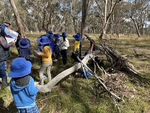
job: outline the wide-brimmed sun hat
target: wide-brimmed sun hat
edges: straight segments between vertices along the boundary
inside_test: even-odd
[[[44,36],[39,39],[39,44],[42,46],[49,45],[50,41],[49,43],[49,40],[47,36]]]
[[[77,34],[72,37],[74,37],[76,41],[80,41],[81,39],[81,35],[79,34]]]
[[[32,69],[32,65],[30,61],[28,61],[24,58],[23,57],[19,57],[19,58],[14,59],[12,63],[11,69],[11,73],[9,75],[10,77],[15,78],[20,78],[26,76],[30,74]]]
[[[64,32],[61,34],[63,35],[61,36],[66,38],[67,37],[67,33],[65,32]]]
[[[50,33],[49,31],[47,37],[50,39],[52,39],[54,36],[53,32],[50,31]]]
[[[60,34],[54,34],[54,37],[59,40],[60,38],[61,40],[61,38]]]
[[[21,38],[23,39],[20,39],[19,43],[19,47],[22,48],[27,48],[31,47],[31,45],[30,40],[26,38]]]

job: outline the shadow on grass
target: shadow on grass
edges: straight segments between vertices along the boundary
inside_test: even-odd
[[[85,109],[84,108],[85,112],[86,113],[92,113],[92,111],[89,105],[88,106],[88,102],[87,104],[86,101],[81,98],[85,95],[81,95],[80,92],[81,88],[80,90],[80,84],[79,86],[78,82],[76,77],[72,82],[71,92],[72,90],[71,95],[71,96],[73,99],[74,100],[77,102],[81,103],[81,104]]]

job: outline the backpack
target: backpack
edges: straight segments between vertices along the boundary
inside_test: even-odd
[[[4,46],[0,45],[0,62],[6,61],[9,57],[10,56],[9,49],[6,49],[2,47]],[[0,38],[5,38],[2,36],[0,36]]]
[[[2,24],[1,23],[0,28],[1,29],[0,36],[1,36],[5,37],[6,33],[4,31],[5,27],[8,27],[6,25]]]
[[[32,54],[31,49],[31,44],[30,40],[26,38],[23,38],[19,40],[19,52],[20,56],[25,58],[28,59],[29,59],[30,55]]]

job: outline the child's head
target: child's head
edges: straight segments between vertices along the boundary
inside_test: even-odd
[[[66,38],[67,37],[67,33],[65,32],[64,32],[61,34],[63,35],[61,36]]]
[[[31,46],[30,40],[26,38],[24,38],[20,40],[19,43],[19,47],[22,48],[30,48]]]
[[[39,40],[39,45],[42,46],[49,45],[50,44],[49,40],[47,36],[42,36]]]
[[[65,41],[67,37],[67,33],[65,32],[63,32],[62,35],[64,41]]]
[[[32,69],[32,65],[30,61],[28,61],[24,58],[23,57],[19,57],[19,58],[14,59],[11,66],[11,70],[10,77],[15,78],[21,78],[26,76],[30,74]]]
[[[80,41],[81,40],[81,36],[78,32],[78,34],[74,35],[74,37],[76,41]]]

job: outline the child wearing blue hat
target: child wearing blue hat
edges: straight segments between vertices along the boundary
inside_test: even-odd
[[[40,83],[43,85],[45,80],[47,77],[45,76],[44,75],[44,74],[46,70],[47,74],[49,81],[51,80],[51,74],[52,60],[52,50],[50,46],[48,37],[43,36],[45,37],[40,38],[39,42],[41,47],[42,47],[42,51],[41,52],[35,51],[37,55],[41,57],[42,59],[42,65],[39,72],[40,79]]]
[[[63,38],[61,43],[60,43],[59,47],[61,51],[62,60],[64,65],[67,64],[67,52],[68,48],[70,45],[69,44],[69,40],[67,38],[67,33],[65,32],[63,32],[62,35]]]
[[[55,57],[57,61],[60,57],[60,51],[59,46],[61,42],[61,36],[58,34],[54,34],[54,38],[55,48],[54,53],[55,51]]]
[[[14,101],[19,113],[40,113],[40,112],[37,106],[36,101],[36,97],[39,91],[39,90],[35,85],[34,80],[30,75],[32,67],[32,66],[31,62],[26,60],[25,58],[21,57],[13,60],[11,67],[11,71],[10,76],[12,78],[11,81],[10,86]]]
[[[52,50],[53,56],[55,56],[55,48],[56,46],[53,32],[50,31],[47,36],[49,40],[50,46]]]
[[[19,56],[22,57],[26,58],[26,59],[31,61],[31,54],[32,56],[31,48],[31,44],[30,40],[26,38],[21,38],[23,39],[20,39],[18,43],[19,45]]]
[[[7,68],[7,61],[10,55],[9,56],[10,51],[10,47],[14,45],[14,42],[12,42],[8,43],[6,39],[6,37],[8,34],[6,32],[6,28],[8,30],[9,29],[9,25],[3,24],[1,25],[0,26],[0,78],[2,78],[2,87],[4,87],[8,85],[7,80],[7,72],[6,74]]]
[[[73,36],[75,40],[74,47],[74,53],[79,53],[80,47],[81,35],[79,33],[77,34],[74,36]]]

